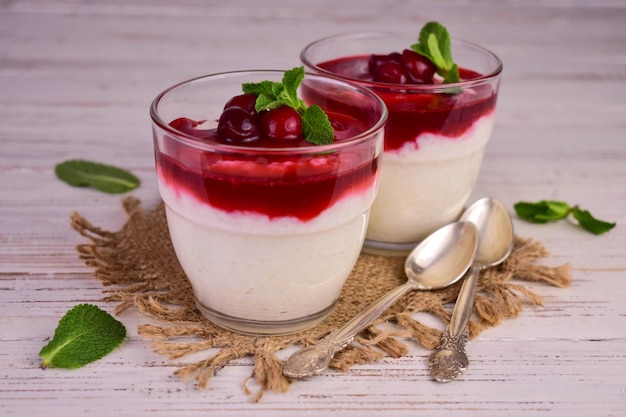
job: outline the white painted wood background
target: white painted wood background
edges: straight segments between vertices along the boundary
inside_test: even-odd
[[[333,0],[284,1],[120,0],[0,0],[0,416],[311,416],[622,416],[626,415],[626,95],[626,2],[622,0],[435,1]],[[490,194],[510,207],[518,200],[560,199],[583,206],[601,218],[619,223],[615,230],[601,237],[590,235],[565,222],[540,227],[515,220],[516,233],[542,241],[554,255],[547,262],[554,265],[572,263],[574,284],[565,290],[533,284],[532,289],[544,296],[544,307],[528,307],[520,317],[485,332],[468,345],[472,368],[457,382],[441,385],[430,380],[425,361],[427,351],[413,346],[409,357],[355,368],[346,373],[330,372],[307,381],[295,382],[287,394],[267,393],[258,405],[251,402],[240,385],[251,369],[249,360],[239,360],[223,369],[205,391],[172,376],[175,365],[152,351],[148,341],[138,336],[135,327],[145,320],[135,312],[120,317],[131,334],[122,347],[101,360],[76,371],[40,370],[38,354],[63,314],[78,302],[95,303],[112,312],[113,306],[102,302],[101,286],[78,258],[74,245],[86,242],[69,227],[69,215],[76,210],[96,224],[116,231],[125,221],[119,197],[67,186],[54,178],[53,165],[68,158],[84,158],[126,167],[142,178],[142,186],[133,193],[149,207],[159,201],[154,172],[148,104],[160,90],[183,79],[223,70],[294,67],[301,47],[318,37],[344,32],[383,29],[417,31],[427,20],[439,20],[456,36],[482,44],[500,55],[505,67],[494,134],[473,199]]]

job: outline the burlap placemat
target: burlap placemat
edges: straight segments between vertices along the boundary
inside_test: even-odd
[[[116,313],[120,314],[134,306],[146,317],[157,320],[161,325],[143,324],[138,327],[139,334],[151,340],[155,351],[175,360],[191,353],[211,350],[202,360],[181,366],[175,373],[186,379],[194,377],[200,387],[205,387],[217,371],[234,359],[252,355],[254,363],[250,378],[255,378],[260,388],[253,393],[244,380],[244,389],[258,401],[266,390],[286,392],[291,381],[282,374],[283,363],[274,353],[292,345],[308,346],[340,326],[389,290],[405,281],[403,258],[385,257],[362,254],[346,283],[336,308],[328,319],[311,330],[288,336],[256,337],[238,334],[217,327],[202,316],[195,306],[190,285],[176,258],[168,233],[163,203],[151,210],[144,210],[139,200],[131,197],[122,200],[129,217],[127,223],[117,232],[106,231],[89,223],[85,218],[75,212],[72,216],[72,227],[92,242],[78,246],[80,257],[90,266],[95,267],[95,275],[106,287],[107,301],[117,303]],[[426,311],[447,323],[461,283],[446,289],[432,292],[416,291],[409,294],[393,306],[371,327],[360,334],[351,345],[335,357],[331,366],[344,371],[353,365],[375,361],[387,356],[398,358],[408,353],[407,342],[415,342],[431,350],[437,346],[441,332],[416,320],[413,313]],[[474,309],[475,318],[470,324],[470,339],[486,328],[497,325],[501,320],[515,317],[522,311],[524,303],[541,304],[541,297],[514,280],[541,282],[561,288],[571,283],[570,266],[550,267],[533,264],[535,260],[550,255],[539,242],[516,237],[514,250],[503,265],[481,272]],[[376,326],[384,322],[392,324],[383,330]]]

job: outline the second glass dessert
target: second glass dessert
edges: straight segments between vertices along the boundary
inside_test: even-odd
[[[479,173],[485,147],[492,134],[502,64],[499,58],[488,50],[474,44],[452,39],[451,44],[452,56],[459,68],[460,82],[443,83],[440,76],[430,74],[426,80],[419,79],[423,70],[410,47],[417,42],[418,34],[376,33],[362,33],[333,36],[315,41],[303,49],[300,57],[307,70],[353,82],[374,92],[384,100],[390,114],[385,129],[385,143],[379,192],[373,205],[364,248],[367,252],[396,255],[406,254],[422,239],[440,227],[458,218],[473,188]],[[392,60],[399,64],[386,64]]]

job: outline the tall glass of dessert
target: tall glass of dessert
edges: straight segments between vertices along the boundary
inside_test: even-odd
[[[450,43],[452,56],[458,67],[459,81],[450,83],[444,81],[432,63],[424,60],[411,48],[418,40],[417,34],[386,33],[356,33],[329,37],[312,42],[302,50],[301,59],[307,70],[353,82],[374,92],[382,98],[388,107],[389,116],[385,131],[385,142],[379,192],[372,208],[364,251],[389,255],[404,255],[422,239],[440,227],[458,218],[475,185],[481,166],[485,148],[492,134],[502,63],[495,54],[473,43],[452,39]]]
[[[381,99],[367,89],[335,79],[307,74],[296,91],[303,107],[323,109],[332,128],[329,142],[317,143],[317,127],[301,126],[307,123],[298,111],[285,105],[258,108],[258,94],[242,92],[242,84],[284,83],[287,72],[255,70],[214,74],[179,83],[159,94],[152,103],[151,114],[159,191],[165,205],[168,227],[175,253],[191,284],[198,310],[214,324],[237,332],[260,335],[288,334],[312,327],[328,316],[337,301],[344,283],[356,262],[363,244],[371,206],[377,191],[387,110]]]

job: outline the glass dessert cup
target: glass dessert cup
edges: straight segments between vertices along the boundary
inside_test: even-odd
[[[160,194],[165,204],[168,226],[175,253],[192,286],[197,305],[202,314],[217,325],[237,332],[260,335],[293,333],[309,328],[322,321],[333,309],[343,286],[359,255],[365,235],[371,206],[378,188],[379,162],[383,146],[383,131],[388,111],[381,99],[366,89],[334,79],[307,74],[299,89],[299,96],[309,105],[316,104],[326,111],[338,113],[360,124],[360,132],[330,144],[299,147],[257,147],[207,142],[170,127],[169,122],[181,117],[212,122],[218,119],[226,101],[241,92],[241,83],[253,83],[265,80],[280,81],[284,71],[239,71],[205,76],[175,85],[156,97],[151,107],[156,166]]]
[[[417,42],[417,34],[361,33],[334,36],[318,40],[305,47],[301,53],[301,60],[308,71],[355,83],[374,92],[382,98],[388,108],[389,116],[385,129],[385,141],[379,191],[371,210],[371,215],[364,247],[365,252],[387,255],[405,255],[421,240],[442,226],[458,219],[479,175],[485,147],[492,134],[502,63],[496,55],[477,45],[453,39],[451,43],[452,55],[460,70],[462,82],[451,84],[397,84],[374,82],[369,74],[368,59],[371,54],[385,55],[394,52],[401,52]]]

